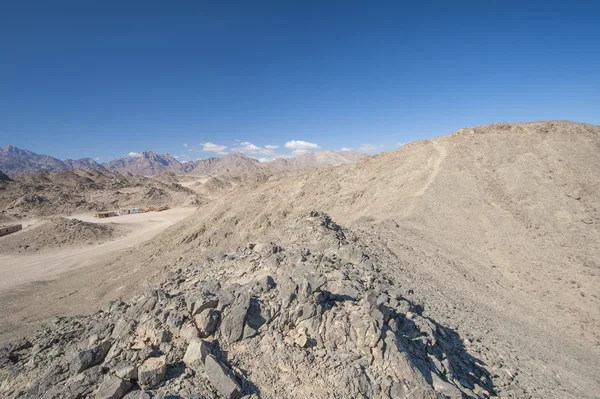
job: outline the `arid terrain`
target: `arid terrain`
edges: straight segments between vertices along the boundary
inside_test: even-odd
[[[62,215],[69,215],[85,212],[91,213],[102,210],[117,210],[121,208],[136,207],[140,208],[168,206],[175,207],[194,207],[203,202],[202,198],[195,192],[176,183],[164,183],[158,180],[146,177],[120,174],[101,170],[72,170],[21,176],[0,182],[0,222],[20,221],[32,218],[48,217]]]
[[[115,179],[110,171],[66,171],[28,177],[2,178],[0,207],[6,220],[32,220],[36,222],[12,236],[0,237],[0,342],[11,342],[0,351],[0,398],[167,398],[257,398],[597,398],[600,391],[600,140],[600,127],[563,121],[501,123],[465,129],[436,139],[411,143],[398,149],[332,168],[267,174],[182,175],[161,173],[137,185],[141,175]],[[38,223],[35,219],[55,213],[91,223],[90,209],[115,203],[139,203],[153,196],[148,185],[162,191],[160,202],[198,207],[101,220],[116,229],[96,240],[57,242],[39,235],[48,245],[33,244]],[[18,238],[28,236],[35,251],[19,248]],[[81,178],[89,178],[92,189],[78,196]]]

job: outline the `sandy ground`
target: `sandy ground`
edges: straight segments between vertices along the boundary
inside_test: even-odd
[[[20,256],[20,255],[0,256],[0,273],[3,277],[0,281],[0,291],[30,282],[52,279],[60,273],[91,265],[103,258],[108,258],[120,250],[133,247],[151,238],[168,227],[191,214],[196,208],[177,208],[161,212],[154,212],[131,215],[126,215],[112,218],[98,219],[89,214],[72,215],[72,218],[94,223],[113,223],[121,225],[130,229],[131,233],[122,238],[90,247],[58,249],[42,254]]]
[[[108,300],[124,294],[124,275],[135,269],[124,270],[116,263],[125,253],[138,251],[138,246],[194,212],[196,208],[176,208],[161,212],[122,216],[105,219],[96,219],[91,215],[73,215],[74,218],[97,223],[112,223],[121,224],[132,232],[125,237],[98,245],[54,250],[40,255],[22,255],[0,256],[0,344],[30,332],[39,324],[55,316],[79,314],[88,312]],[[134,286],[137,281],[129,281]]]
[[[204,184],[205,183],[209,180],[210,180],[210,176],[203,176],[196,179],[188,181],[180,181],[179,183],[181,186],[189,188],[194,185],[198,183]]]

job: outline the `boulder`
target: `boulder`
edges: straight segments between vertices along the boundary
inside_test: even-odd
[[[135,391],[131,391],[124,396],[123,399],[150,399],[153,397],[150,393],[138,390],[133,390]]]
[[[205,359],[207,355],[211,353],[211,344],[207,341],[200,339],[196,338],[192,339],[189,345],[183,358],[183,360],[187,367],[194,371],[198,371],[201,366],[205,363]]]
[[[191,342],[191,340],[195,338],[199,338],[198,328],[192,323],[188,322],[181,328],[179,335],[182,338],[187,342]]]
[[[241,388],[235,377],[235,376],[231,370],[222,364],[212,355],[207,355],[205,361],[205,371],[211,385],[216,388],[219,393],[225,398],[230,399],[238,399],[241,395]]]
[[[250,295],[246,293],[243,293],[238,296],[230,306],[224,313],[223,319],[221,324],[220,331],[226,342],[231,343],[238,341],[243,337],[245,319],[250,305]]]
[[[209,308],[210,309],[205,309],[194,317],[194,320],[198,329],[199,335],[203,338],[207,337],[211,335],[215,332],[218,325],[219,317],[219,313],[215,309]]]
[[[84,350],[77,351],[74,355],[71,362],[70,367],[71,372],[75,373],[79,373],[87,369],[92,366],[99,364],[103,361],[109,350],[111,346],[110,341],[105,341],[95,346]]]
[[[138,368],[130,363],[128,362],[121,362],[115,366],[115,374],[119,377],[123,379],[130,380],[137,380],[138,376]]]
[[[95,399],[121,399],[127,392],[131,388],[132,384],[131,382],[122,379],[116,376],[108,375],[101,384],[98,388],[95,394]]]
[[[138,383],[141,387],[145,389],[149,389],[154,387],[160,383],[164,377],[166,372],[166,360],[165,356],[154,358],[150,358],[146,359],[144,363],[138,368]]]
[[[201,295],[203,296],[191,299],[187,301],[187,307],[189,312],[192,317],[199,313],[206,309],[216,308],[219,303],[218,297],[211,295]]]

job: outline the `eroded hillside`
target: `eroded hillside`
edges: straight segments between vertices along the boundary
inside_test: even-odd
[[[0,187],[0,222],[26,218],[59,215],[69,215],[76,212],[87,212],[99,210],[113,210],[123,207],[192,206],[200,204],[203,200],[197,193],[176,183],[168,183],[141,176],[126,175],[100,170],[75,170],[33,175],[25,175],[3,183]]]
[[[539,122],[518,124],[496,124],[467,129],[429,141],[421,141],[344,167],[270,179],[266,183],[238,190],[219,201],[205,205],[193,215],[110,266],[119,281],[107,281],[99,298],[117,298],[106,285],[135,293],[143,281],[156,290],[91,317],[54,323],[59,356],[51,354],[45,333],[32,338],[33,349],[13,348],[18,360],[1,368],[14,382],[3,387],[11,395],[28,392],[31,397],[51,396],[67,392],[102,393],[111,380],[139,395],[141,391],[212,397],[254,394],[263,397],[351,397],[569,397],[595,397],[600,390],[596,372],[600,367],[600,297],[600,251],[598,231],[600,198],[600,127],[566,122]],[[96,345],[108,348],[99,361],[107,371],[68,369],[69,358]],[[27,385],[27,363],[34,355],[49,361],[52,376]],[[157,366],[153,382],[120,374],[118,364],[126,360],[138,371]],[[59,338],[72,331],[72,340]],[[45,391],[49,383],[55,391]]]

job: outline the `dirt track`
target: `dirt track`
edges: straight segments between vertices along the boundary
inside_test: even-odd
[[[97,288],[105,284],[99,280],[110,275],[107,266],[129,250],[134,250],[138,246],[194,212],[196,208],[176,208],[159,213],[155,212],[104,219],[96,219],[87,214],[71,216],[75,218],[93,223],[115,223],[127,228],[132,232],[125,237],[94,246],[56,249],[41,254],[0,256],[0,303],[4,304],[0,312],[0,341],[4,342],[6,336],[12,337],[24,332],[11,323],[18,322],[21,329],[24,323],[44,320],[53,314],[86,312],[87,306],[97,303],[97,298],[90,294],[86,286]],[[40,303],[39,298],[53,299],[52,312]],[[83,297],[71,302],[74,292],[80,292]]]

